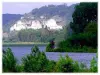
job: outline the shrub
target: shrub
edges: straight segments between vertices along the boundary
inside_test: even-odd
[[[48,61],[44,52],[40,52],[37,46],[36,46],[33,48],[32,49],[31,53],[22,59],[22,62],[24,66],[24,71],[27,72],[43,72],[47,70],[45,68],[48,62]]]
[[[87,68],[86,64],[82,63],[80,63],[80,68],[79,72],[90,72],[90,70],[91,69]]]
[[[56,62],[52,60],[51,61],[47,59],[45,54],[44,52],[40,52],[37,46],[34,46],[31,51],[31,53],[26,56],[22,58],[22,64],[16,64],[16,60],[10,48],[7,49],[3,55],[3,72],[96,72],[98,71],[97,64],[97,56],[91,60],[91,64],[90,68],[86,68],[88,67],[86,65],[82,63],[80,64],[76,61],[72,60],[72,58],[70,58],[67,54],[66,57],[64,57],[60,56],[60,59]],[[83,48],[87,50],[87,47],[85,47]]]
[[[94,58],[91,60],[91,63],[90,68],[91,72],[97,72],[98,71],[97,62],[97,58],[92,57]]]
[[[53,50],[50,45],[49,43],[46,47],[46,51],[48,52],[49,51],[53,51]]]
[[[70,40],[65,40],[60,42],[59,41],[58,47],[61,48],[66,49],[68,47],[72,47],[71,44]]]
[[[96,34],[94,34],[87,32],[89,33],[82,33],[71,36],[68,40],[70,41],[71,46],[79,46],[84,47],[82,46],[87,46],[95,48],[97,47],[97,38]],[[92,40],[92,41],[91,42],[91,40]]]
[[[79,67],[78,63],[74,62],[67,54],[66,57],[67,58],[60,57],[60,58],[57,63],[55,69],[57,72],[75,72],[76,70],[76,73],[79,69]]]
[[[19,72],[24,72],[24,69],[23,64],[17,64],[16,67],[16,71]]]
[[[54,67],[56,64],[56,62],[52,60],[51,61],[49,60],[46,65],[45,68],[45,72],[55,72]]]
[[[93,22],[88,23],[84,30],[85,33],[88,32],[92,33],[97,34],[97,22],[93,21]]]
[[[8,48],[3,55],[3,72],[16,72],[17,71],[16,68],[16,61],[17,63],[16,59],[13,54],[10,48]]]
[[[71,36],[72,36],[67,39],[66,40],[62,41],[58,44],[58,48],[60,48],[63,49],[64,51],[69,51],[68,49],[70,49],[71,52],[71,49],[77,49],[78,50],[78,49],[82,49],[80,51],[82,51],[82,52],[88,52],[88,50],[86,50],[86,49],[91,48],[91,49],[90,49],[91,51],[89,51],[89,52],[97,52],[97,50],[95,51],[92,48],[97,48],[97,35],[89,32],[85,33],[76,34]],[[84,51],[83,49],[85,49]],[[85,46],[87,46],[85,47]],[[92,40],[92,41],[91,40]],[[67,49],[67,50],[66,50]],[[92,49],[92,50],[91,49]],[[83,50],[83,51],[82,50]],[[77,51],[76,52],[77,52]]]

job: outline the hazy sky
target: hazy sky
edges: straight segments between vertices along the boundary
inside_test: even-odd
[[[3,9],[2,7],[3,13],[3,14],[7,13],[16,14],[22,14],[30,12],[32,9],[36,8],[40,8],[42,6],[53,4],[54,5],[58,5],[66,3],[64,2],[33,2],[27,3],[29,2],[25,3],[27,2],[4,2],[3,5]],[[73,4],[77,4],[75,2],[73,3],[69,3],[67,2],[68,7],[69,6]]]

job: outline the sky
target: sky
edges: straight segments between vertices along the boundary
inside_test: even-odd
[[[29,12],[33,9],[35,8],[39,8],[46,5],[46,6],[49,5],[53,4],[54,5],[58,5],[63,4],[66,2],[3,2],[3,7],[2,5],[3,9],[2,7],[3,14],[9,13],[12,14],[24,14]],[[66,4],[69,6],[73,4],[77,4],[74,2],[75,3],[69,2],[71,3],[67,2]]]

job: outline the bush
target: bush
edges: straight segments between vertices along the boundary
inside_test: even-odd
[[[56,64],[56,62],[52,60],[51,61],[49,60],[46,65],[45,68],[45,72],[55,72],[54,67]]]
[[[74,62],[67,54],[66,58],[60,57],[60,58],[57,63],[55,69],[57,72],[77,72],[79,70],[79,66],[77,62],[76,64],[75,60]]]
[[[46,51],[49,52],[49,51],[53,51],[53,50],[50,45],[52,44],[48,44],[46,47]]]
[[[97,22],[93,21],[95,22],[92,22],[88,23],[84,30],[85,33],[88,32],[92,33],[97,34]]]
[[[22,62],[24,66],[24,71],[27,72],[44,72],[45,71],[45,67],[48,61],[44,52],[40,52],[37,46],[36,45],[33,49],[32,47],[32,50],[30,54],[23,58],[22,57]]]
[[[17,63],[16,59],[13,54],[10,48],[8,48],[3,55],[3,72],[16,72],[17,71],[16,68],[16,61]]]
[[[97,62],[97,58],[93,58],[91,61],[91,63],[90,68],[91,72],[97,72],[98,71]]]
[[[24,69],[23,64],[17,64],[16,67],[16,71],[19,72],[24,72]]]
[[[72,49],[74,49],[74,53],[76,51],[77,52],[77,51],[79,52],[80,51],[80,52],[88,52],[89,51],[89,52],[97,52],[97,50],[92,50],[97,48],[97,35],[89,32],[88,33],[80,33],[80,34],[76,34],[71,36],[72,36],[67,39],[66,40],[62,41],[58,44],[58,48],[63,49],[63,51],[70,51],[71,52]],[[91,49],[89,50],[89,49]],[[91,40],[92,40],[92,41]],[[69,50],[70,49],[70,50]],[[83,51],[82,51],[83,50]],[[73,51],[72,52],[73,52]]]
[[[97,64],[97,58],[93,58],[91,61],[91,65],[90,68],[86,68],[88,67],[86,65],[81,63],[80,65],[77,61],[72,60],[72,58],[70,58],[67,54],[66,57],[64,57],[60,56],[60,59],[57,61],[56,62],[51,60],[51,61],[47,59],[45,54],[44,52],[40,52],[37,46],[34,46],[31,51],[31,53],[26,56],[22,58],[22,64],[16,64],[16,60],[13,54],[14,53],[12,53],[10,48],[7,49],[3,55],[3,72],[96,72],[98,71]],[[87,48],[85,47],[83,48],[87,50]]]
[[[81,34],[74,35],[68,39],[70,42],[72,47],[73,46],[79,46],[84,47],[82,46],[87,46],[95,48],[97,47],[97,39],[96,41],[97,37],[96,34],[88,33],[79,33]],[[91,42],[91,40],[92,40],[92,41]]]

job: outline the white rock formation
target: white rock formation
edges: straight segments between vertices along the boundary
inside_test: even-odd
[[[57,25],[55,20],[53,19],[51,19],[46,22],[46,26],[50,28],[51,29],[56,29],[54,30],[62,29],[62,26]]]
[[[43,24],[45,28],[46,27],[49,29],[54,29],[55,30],[62,29],[62,26],[61,25],[57,25],[56,21],[54,19],[50,19],[44,22],[43,20],[42,25],[39,20],[34,20],[26,21],[28,20],[24,21],[20,21],[24,18],[20,18],[22,19],[18,21],[10,28],[10,32],[11,31],[15,30],[18,31],[22,29],[31,29],[29,28],[34,29],[38,29],[42,28],[42,26]],[[45,23],[45,24],[44,25],[44,23]]]
[[[42,28],[42,26],[38,20],[33,20],[35,21],[31,21],[33,22],[29,25],[31,26],[27,26],[28,30],[30,28],[34,29],[38,29]]]
[[[25,24],[24,22],[18,21],[16,21],[18,22],[14,24],[10,29],[10,31],[16,30],[17,31],[18,31],[22,29],[26,29]]]

